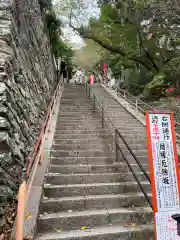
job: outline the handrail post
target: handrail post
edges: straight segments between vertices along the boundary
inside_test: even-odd
[[[101,121],[102,123],[102,128],[104,128],[104,111],[103,107],[101,107],[101,111],[102,117]]]
[[[90,84],[89,87],[89,99],[91,97],[90,94]]]
[[[49,133],[50,131],[51,133],[51,119],[52,109],[50,109],[49,117],[48,122],[48,129],[47,127]]]
[[[124,100],[126,98],[126,94],[124,90]]]
[[[138,109],[138,100],[136,98],[136,112]]]
[[[52,113],[54,116],[55,112],[55,107],[57,103],[57,100],[58,92],[56,97],[55,95],[53,106],[53,110]]]
[[[93,92],[93,110],[95,110],[95,94]]]
[[[118,142],[118,138],[117,129],[115,129],[115,151],[116,157],[116,161],[117,163],[119,159],[118,158],[118,146],[117,148]]]

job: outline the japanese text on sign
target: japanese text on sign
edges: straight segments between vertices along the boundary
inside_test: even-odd
[[[155,217],[156,227],[156,232],[157,240],[180,240],[180,238],[177,234],[177,223],[171,216],[176,213],[180,213],[180,204],[178,182],[178,163],[176,158],[175,160],[175,153],[174,149],[176,144],[173,138],[173,134],[175,134],[172,129],[171,114],[153,113],[147,113],[147,124],[149,143],[150,162],[153,191],[153,200]]]
[[[156,193],[157,197],[157,201],[158,211],[162,211],[167,209],[176,210],[179,206],[179,199],[177,179],[176,173],[176,169],[174,157],[173,145],[171,128],[170,115],[168,114],[150,114],[150,122],[151,138],[152,146],[153,160],[153,164],[155,175]]]

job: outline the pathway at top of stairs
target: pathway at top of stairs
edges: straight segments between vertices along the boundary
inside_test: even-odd
[[[49,165],[40,205],[39,214],[37,221],[37,234],[36,239],[41,240],[58,240],[62,239],[67,240],[131,240],[135,239],[144,240],[154,240],[153,218],[153,214],[131,173],[125,163],[121,160],[116,163],[115,156],[115,152],[113,148],[113,141],[106,128],[102,129],[101,124],[101,119],[97,112],[93,110],[93,104],[88,98],[87,94],[83,85],[66,84],[59,111],[59,115],[54,138]],[[151,189],[143,174],[139,170],[136,164],[132,163],[133,167],[146,190],[151,197]],[[146,162],[144,166],[147,170],[148,166]]]

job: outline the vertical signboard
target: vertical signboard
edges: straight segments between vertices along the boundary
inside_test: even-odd
[[[170,217],[174,214],[180,213],[180,199],[179,195],[180,191],[178,164],[178,158],[176,148],[176,141],[174,125],[174,119],[173,114],[169,113],[147,113],[146,117],[148,140],[149,164],[150,164],[151,178],[153,201],[154,213],[155,217],[156,233],[157,240],[180,240],[180,238],[177,234],[177,222]]]

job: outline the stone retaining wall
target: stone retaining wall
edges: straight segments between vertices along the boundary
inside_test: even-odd
[[[50,49],[49,41],[45,33],[40,11],[39,0],[0,0],[0,225],[2,226],[4,222],[2,217],[6,211],[7,202],[16,193],[16,189],[21,178],[22,168],[27,164],[27,157],[32,148],[39,131],[44,117],[46,113],[46,109],[50,101],[51,95],[57,83],[55,71],[55,67]]]

